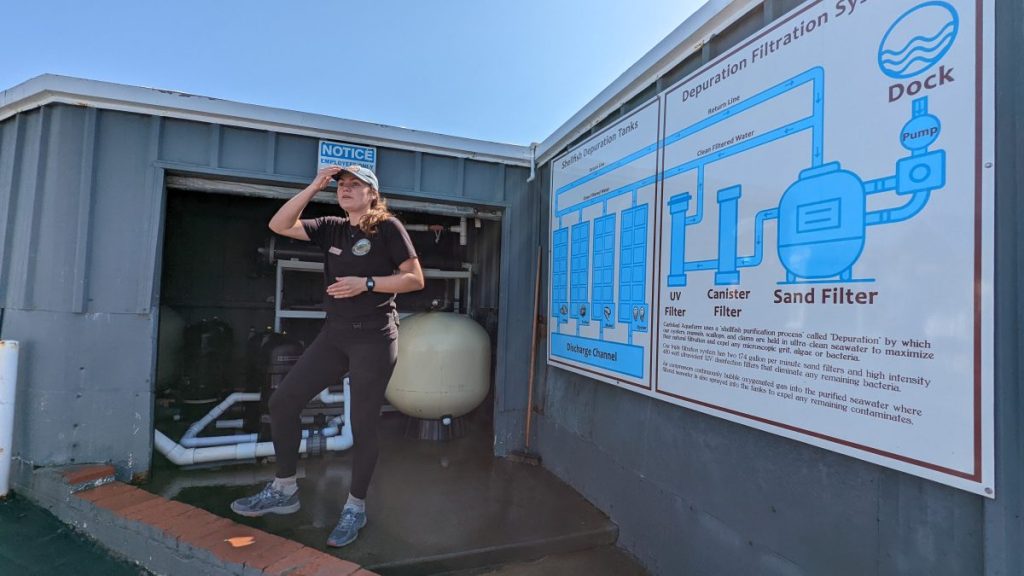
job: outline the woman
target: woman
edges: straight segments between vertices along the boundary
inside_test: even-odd
[[[377,177],[370,169],[358,166],[322,168],[310,185],[280,208],[268,225],[273,232],[295,239],[315,242],[323,252],[326,320],[323,328],[269,400],[272,436],[277,462],[276,478],[256,495],[233,501],[231,510],[243,516],[295,513],[300,507],[295,474],[301,437],[300,412],[316,394],[350,374],[351,424],[354,438],[352,484],[339,521],[326,543],[330,546],[341,547],[353,542],[366,522],[365,497],[379,452],[377,429],[385,392],[397,359],[397,315],[394,302],[395,294],[420,290],[424,285],[422,270],[410,238],[401,223],[391,215],[381,197]],[[348,217],[326,217],[300,221],[302,211],[314,195],[325,188],[332,177],[338,181],[337,200]]]

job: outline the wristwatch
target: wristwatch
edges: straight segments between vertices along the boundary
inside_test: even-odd
[[[368,292],[373,292],[375,287],[375,282],[373,278],[371,277],[367,277],[366,280],[366,288]]]

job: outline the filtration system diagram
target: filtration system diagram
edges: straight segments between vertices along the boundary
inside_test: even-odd
[[[912,102],[911,117],[899,133],[900,143],[911,154],[896,161],[895,175],[865,181],[836,162],[823,163],[824,71],[817,66],[666,137],[665,147],[808,84],[812,90],[812,114],[777,128],[718,148],[697,158],[665,169],[664,180],[695,170],[697,174],[695,211],[689,214],[693,196],[688,192],[672,195],[667,204],[671,220],[670,241],[670,268],[666,284],[671,287],[686,287],[688,273],[714,270],[715,285],[732,285],[740,283],[740,268],[761,266],[763,259],[764,227],[769,220],[777,220],[777,253],[786,275],[781,284],[829,282],[870,282],[874,279],[855,277],[853,269],[863,250],[868,227],[906,221],[917,215],[927,204],[932,191],[945,186],[946,160],[944,150],[928,151],[942,129],[939,119],[928,112],[928,97],[921,97]],[[811,130],[811,164],[783,194],[777,206],[759,211],[754,220],[754,253],[739,257],[737,237],[742,187],[734,184],[717,190],[719,224],[717,259],[686,261],[686,236],[688,228],[702,223],[704,208],[704,170],[709,164],[805,131]],[[872,211],[867,210],[867,196],[890,191],[909,198],[900,206]]]
[[[657,178],[657,124],[659,108],[655,100],[557,160],[558,169],[553,178],[551,222],[551,355],[637,379],[644,379],[650,330],[651,294],[652,226]]]
[[[992,33],[981,34],[991,3],[954,0],[844,2],[803,2],[758,33],[712,45],[700,55],[644,72],[608,95],[620,107],[559,137],[572,144],[546,163],[550,180],[548,365],[662,401],[992,497],[991,348],[995,154]]]

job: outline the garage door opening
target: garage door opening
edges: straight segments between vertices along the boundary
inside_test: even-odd
[[[275,236],[265,225],[292,190],[265,186],[253,195],[254,186],[170,176],[167,194],[159,297],[160,307],[156,385],[155,450],[176,466],[219,465],[272,458],[273,454],[266,401],[323,324],[322,254],[313,244]],[[407,226],[426,276],[424,290],[396,296],[400,316],[399,365],[389,387],[386,418],[406,419],[409,433],[441,440],[467,433],[493,435],[493,385],[497,334],[501,224],[500,211],[387,197],[394,213]],[[344,379],[315,397],[303,412],[303,453],[308,457],[346,450],[352,443],[346,409],[347,383]],[[342,214],[331,194],[321,194],[304,210],[303,218]]]

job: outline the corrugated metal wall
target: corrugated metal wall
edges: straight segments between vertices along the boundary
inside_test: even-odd
[[[153,392],[165,174],[176,173],[302,188],[314,174],[318,144],[315,138],[144,115],[64,105],[51,105],[16,115],[0,124],[0,337],[22,341],[14,456],[24,465],[49,465],[79,462],[115,462],[122,478],[147,473],[151,457]],[[527,366],[504,359],[524,357],[529,343],[529,317],[506,311],[528,309],[532,292],[526,289],[531,268],[528,256],[537,242],[535,201],[527,196],[527,168],[390,148],[378,148],[378,172],[386,195],[498,207],[504,211],[501,263],[477,278],[476,283],[507,281],[480,294],[500,293],[499,347],[513,353],[499,354],[496,372],[495,427],[502,439],[522,420],[526,402],[522,391],[507,393],[504,383],[526,381]]]
[[[550,469],[610,515],[620,530],[619,544],[632,552],[656,575],[910,576],[1018,576],[1024,573],[1022,502],[1024,478],[1020,350],[1022,261],[1020,226],[1024,219],[1024,205],[1016,198],[1024,177],[1019,157],[1024,148],[1022,110],[1024,83],[1015,55],[1024,41],[1024,9],[1018,0],[997,0],[997,187],[996,386],[997,500],[988,499],[669,404],[555,368],[540,366],[537,377],[542,386],[537,403],[537,449]],[[767,0],[580,138],[576,144],[800,3],[796,0]],[[545,164],[532,188],[547,211],[551,168]]]

